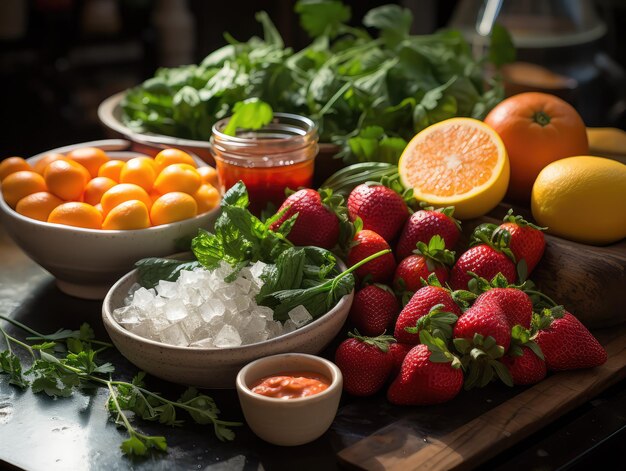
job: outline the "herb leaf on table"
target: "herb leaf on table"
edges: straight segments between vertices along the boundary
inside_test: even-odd
[[[223,441],[235,439],[231,428],[242,424],[219,419],[219,409],[211,397],[190,388],[176,401],[170,400],[148,389],[144,382],[145,372],[138,373],[131,382],[116,380],[110,376],[116,371],[112,364],[99,362],[97,358],[98,351],[90,349],[92,344],[109,348],[112,344],[93,339],[93,331],[88,324],[83,324],[79,330],[62,329],[57,332],[58,341],[66,343],[64,356],[58,357],[38,346],[24,342],[12,336],[0,325],[0,334],[5,340],[8,349],[0,352],[0,373],[9,374],[9,383],[22,388],[30,387],[34,393],[42,392],[52,397],[70,397],[75,390],[103,386],[110,390],[107,405],[110,414],[118,425],[126,429],[129,437],[120,444],[121,451],[127,455],[145,456],[150,449],[167,451],[166,437],[141,434],[132,424],[130,412],[144,420],[157,421],[168,426],[180,426],[185,422],[177,417],[177,411],[185,411],[198,424],[212,424],[217,438]],[[39,340],[48,337],[13,319],[0,315],[0,319],[7,321],[33,336],[26,339]],[[24,349],[30,354],[32,361],[29,369],[23,373],[21,359],[11,351],[14,346]],[[83,349],[76,353],[70,351],[70,341],[77,340],[72,333],[77,333],[90,342],[81,343]],[[49,349],[55,344],[50,341],[45,344]]]

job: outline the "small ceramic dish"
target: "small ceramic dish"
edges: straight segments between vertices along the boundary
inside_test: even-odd
[[[293,353],[288,353],[259,359],[243,367],[237,375],[236,384],[239,399],[247,424],[257,436],[272,444],[286,446],[295,446],[310,442],[318,438],[326,432],[332,423],[337,412],[342,390],[343,382],[342,374],[338,367],[331,362],[318,356]],[[305,371],[320,374],[330,379],[330,386],[322,392],[301,398],[285,399],[264,396],[252,391],[253,384],[262,378],[280,373],[297,372]]]
[[[116,348],[131,362],[148,373],[165,380],[181,384],[206,388],[234,388],[236,375],[244,365],[258,358],[282,353],[293,352],[316,354],[322,351],[340,331],[349,313],[354,294],[354,290],[340,299],[338,303],[328,312],[306,325],[292,332],[261,342],[234,347],[220,348],[207,348],[175,346],[142,337],[124,328],[113,317],[113,313],[116,308],[122,307],[131,287],[138,281],[136,268],[120,279],[110,290],[104,300],[102,308],[103,323]],[[346,267],[342,262],[338,261],[338,265],[343,271]]]
[[[142,258],[167,256],[179,251],[178,241],[195,236],[200,228],[211,229],[219,213],[219,206],[213,210],[185,220],[138,230],[96,230],[43,222],[21,215],[8,206],[0,192],[0,221],[16,244],[32,259],[55,277],[58,286],[63,292],[80,298],[93,299],[103,299],[111,286],[123,275],[133,268],[135,262]],[[112,158],[125,160],[142,155],[134,152],[124,151],[131,145],[127,140],[102,140],[82,143],[51,150],[26,159],[32,165],[45,155],[51,153],[66,153],[81,147],[100,147]],[[198,167],[206,165],[202,160],[195,158]]]

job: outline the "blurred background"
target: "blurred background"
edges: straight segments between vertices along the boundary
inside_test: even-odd
[[[98,120],[97,107],[105,98],[151,77],[157,68],[201,61],[208,53],[225,44],[224,31],[243,41],[262,31],[253,14],[261,9],[267,11],[289,46],[298,49],[310,43],[293,10],[295,0],[271,0],[218,2],[203,0],[0,0],[0,87],[2,99],[0,110],[0,159],[16,154],[25,157],[59,146],[108,136]],[[573,104],[589,126],[613,126],[626,130],[626,0],[406,0],[398,2],[362,0],[343,1],[352,7],[352,24],[360,26],[363,15],[371,8],[388,3],[399,3],[414,12],[413,34],[430,33],[440,28],[451,26],[462,29],[474,46],[480,47],[481,31],[494,17],[510,31],[518,50],[517,62],[508,66],[505,72],[508,94],[531,89],[557,94]]]

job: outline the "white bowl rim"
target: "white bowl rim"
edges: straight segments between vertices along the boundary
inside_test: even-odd
[[[280,342],[292,337],[303,335],[312,330],[319,324],[323,323],[328,316],[336,314],[339,311],[348,303],[354,293],[354,289],[349,293],[341,298],[333,308],[308,324],[291,332],[266,340],[234,347],[216,347],[210,348],[177,346],[149,339],[138,335],[124,328],[112,317],[112,312],[107,308],[111,303],[111,298],[116,290],[120,289],[120,285],[124,283],[138,272],[137,267],[119,279],[108,291],[103,301],[102,308],[103,319],[117,332],[137,342],[142,342],[152,346],[161,348],[165,350],[198,353],[214,352],[245,351],[254,349],[261,345],[272,345]],[[346,270],[346,266],[341,259],[337,258],[337,266],[342,270]],[[172,258],[181,254],[173,254]]]
[[[338,366],[331,361],[320,356],[316,355],[294,352],[290,352],[267,356],[252,361],[240,369],[236,378],[236,388],[244,394],[259,401],[266,401],[270,404],[284,404],[288,408],[290,403],[294,405],[305,402],[317,402],[322,400],[327,396],[334,394],[337,387],[340,387],[343,377],[341,371]],[[243,380],[243,376],[251,369],[258,365],[267,361],[271,361],[279,358],[292,358],[295,360],[299,358],[305,358],[325,365],[333,372],[329,386],[324,390],[318,393],[312,395],[299,398],[291,398],[287,399],[270,397],[255,393],[247,386]],[[288,373],[288,370],[282,370]],[[273,374],[281,373],[279,371]]]
[[[199,214],[191,218],[160,225],[141,229],[123,230],[99,229],[91,229],[41,221],[21,215],[16,211],[8,206],[3,197],[0,183],[0,209],[9,215],[23,222],[35,225],[43,228],[47,228],[61,232],[67,232],[100,235],[122,234],[131,235],[139,233],[158,232],[182,223],[189,223],[203,219],[219,211],[220,207],[219,205],[210,211]],[[145,154],[127,150],[131,143],[129,141],[120,139],[92,141],[61,147],[40,153],[25,159],[27,162],[32,163],[37,161],[47,154],[56,153],[66,153],[78,148],[87,147],[97,147],[110,152],[126,152],[140,156]],[[208,165],[195,156],[192,156],[197,163],[202,162],[204,166]]]

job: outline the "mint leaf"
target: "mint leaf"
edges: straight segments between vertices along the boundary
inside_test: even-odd
[[[349,21],[351,16],[351,11],[349,6],[343,5],[340,1],[324,0],[299,0],[295,6],[295,10],[300,16],[300,23],[304,30],[312,37],[317,37],[322,35],[326,35],[332,38],[336,35],[339,30],[341,25]]]
[[[259,129],[268,124],[273,118],[273,112],[271,106],[265,102],[255,98],[249,98],[242,102],[237,102],[234,106],[233,110],[234,112],[223,131],[224,134],[232,136],[236,135],[237,130],[242,129],[254,130]]]
[[[501,24],[495,23],[491,33],[491,38],[488,56],[490,62],[499,67],[507,63],[514,62],[516,57],[516,51],[511,37],[508,31]]]
[[[403,39],[409,35],[410,30],[413,19],[411,11],[406,8],[403,8],[397,5],[385,5],[371,9],[365,16],[363,20],[363,24],[368,27],[376,28],[380,30],[381,34],[388,46],[393,47]]]
[[[200,266],[199,261],[181,261],[172,259],[158,258],[151,257],[140,260],[134,264],[138,271],[138,283],[142,286],[148,289],[156,287],[161,279],[172,282],[177,280],[183,270],[192,270]],[[46,339],[55,339],[47,335]]]

